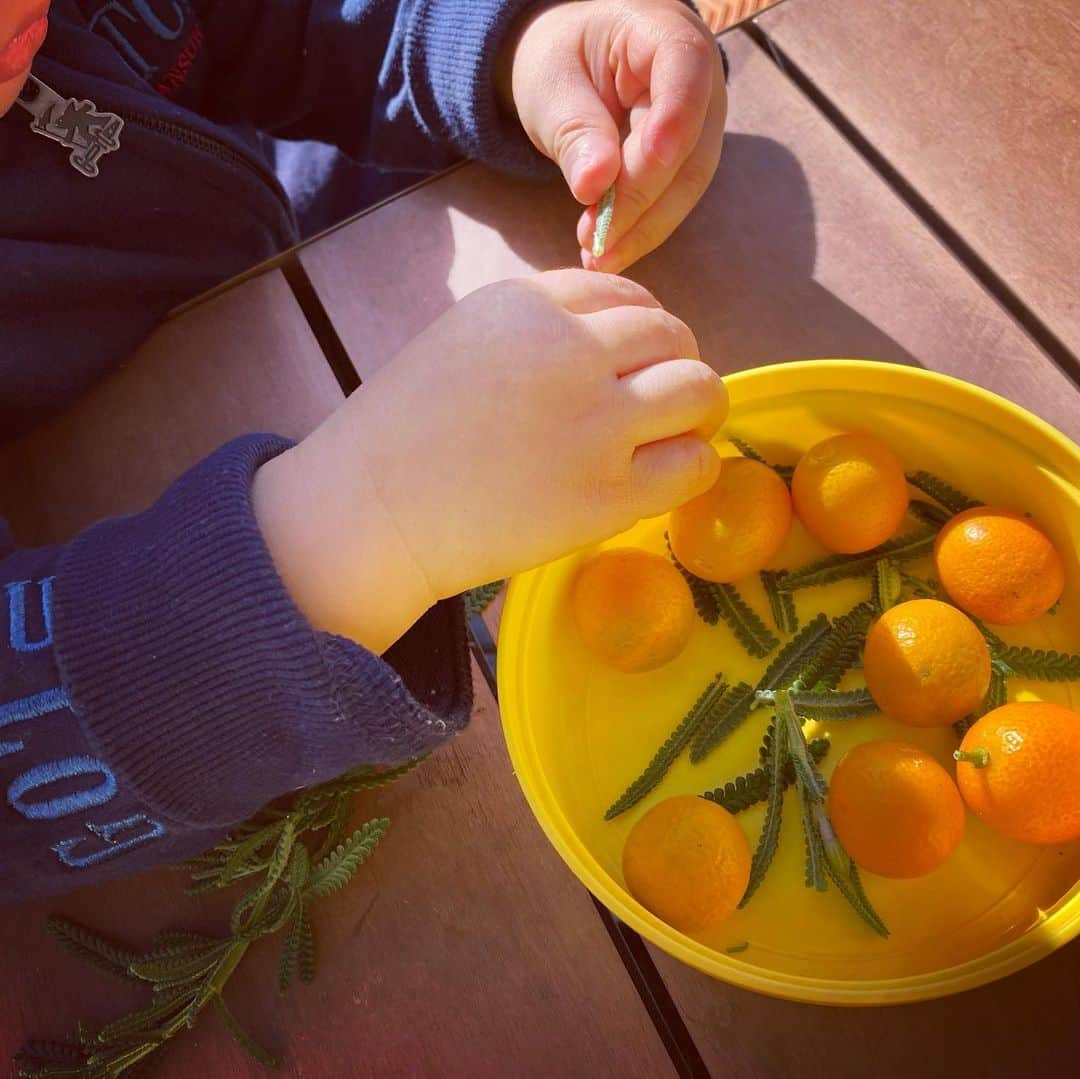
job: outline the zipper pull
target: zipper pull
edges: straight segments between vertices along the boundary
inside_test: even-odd
[[[82,175],[93,178],[99,174],[98,160],[106,154],[118,150],[120,133],[124,125],[123,119],[116,114],[98,111],[93,101],[62,97],[35,76],[29,75],[16,102],[33,117],[30,126],[31,130],[72,150],[68,161]]]

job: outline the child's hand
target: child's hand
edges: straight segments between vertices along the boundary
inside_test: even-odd
[[[727,397],[719,377],[700,360],[694,335],[643,288],[624,279],[575,269],[491,285],[469,296],[429,326],[304,443],[261,468],[256,481],[255,508],[273,557],[292,596],[317,627],[351,636],[373,650],[384,650],[435,600],[545,562],[687,501],[715,483],[720,460],[708,441],[726,417]]]
[[[539,150],[558,163],[576,199],[589,207],[579,220],[578,235],[584,266],[618,273],[664,241],[692,209],[709,184],[719,161],[726,109],[726,96],[720,51],[703,22],[680,0],[590,0],[557,4],[527,18],[507,52],[501,93],[508,89],[524,129]],[[603,258],[596,261],[590,253],[596,202],[617,177],[615,211]],[[620,127],[630,128],[620,150]]]

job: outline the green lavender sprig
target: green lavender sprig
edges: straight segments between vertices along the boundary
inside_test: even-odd
[[[928,472],[920,470],[906,475],[907,482],[932,498],[954,514],[959,513],[982,504],[976,501],[944,480]]]
[[[936,581],[924,578],[901,571],[901,578],[904,587],[912,598],[932,598],[936,599],[941,597],[941,591]]]
[[[946,524],[950,517],[948,511],[937,505],[918,499],[912,499],[909,504],[909,513],[923,523],[939,530]]]
[[[739,907],[745,906],[762,883],[778,846],[784,799],[786,770],[790,765],[800,800],[800,813],[804,832],[807,885],[823,891],[829,878],[856,912],[880,935],[888,936],[888,930],[866,897],[854,862],[839,843],[825,809],[826,784],[818,769],[790,695],[786,690],[775,693],[776,717],[766,747],[767,758],[764,768],[769,778],[765,820],[752,860],[748,885]]]
[[[814,814],[815,802],[806,794],[801,783],[798,788],[801,822],[804,836],[805,886],[824,893],[827,889],[826,868],[826,857],[817,821]]]
[[[867,552],[851,555],[840,554],[829,556],[787,573],[778,585],[781,590],[791,592],[806,588],[827,585],[843,580],[869,576],[882,558],[889,558],[897,562],[910,561],[925,556],[932,551],[936,536],[936,529],[921,528],[890,540]]]
[[[991,653],[995,660],[1006,667],[1010,673],[1019,677],[1053,682],[1080,680],[1080,654],[1071,654],[1054,651],[1007,645]]]
[[[867,631],[876,614],[874,607],[869,603],[860,603],[845,614],[834,619],[825,640],[801,673],[800,688],[805,687],[817,691],[836,689],[846,674],[859,660]]]
[[[765,765],[738,776],[723,785],[703,793],[702,797],[717,804],[735,815],[767,799],[769,789],[770,775]],[[808,749],[814,761],[819,763],[828,754],[831,744],[827,738],[817,737],[808,741]],[[794,767],[789,763],[785,768],[783,780],[786,790],[795,780]]]
[[[763,658],[770,654],[779,644],[779,640],[768,628],[763,621],[744,600],[733,584],[718,584],[717,589],[720,615],[729,626],[744,649],[754,658]]]
[[[466,615],[467,619],[482,614],[502,590],[505,584],[505,580],[500,580],[481,585],[466,592],[464,598]]]
[[[729,689],[717,706],[697,730],[690,748],[690,761],[695,764],[699,763],[715,748],[728,738],[749,715],[754,702],[754,687],[743,681]]]
[[[1007,675],[998,663],[992,661],[991,672],[987,692],[981,705],[976,711],[953,724],[958,737],[962,738],[978,719],[1007,702],[1008,692]]]
[[[785,770],[788,763],[787,734],[787,725],[778,725],[775,731],[766,767],[769,780],[765,820],[753,854],[747,888],[739,904],[740,908],[744,908],[763,881],[778,848],[783,808]]]
[[[709,684],[671,734],[657,751],[644,770],[605,812],[604,819],[610,820],[636,805],[659,784],[702,725],[718,708],[728,688],[719,674],[715,679]]]
[[[776,732],[786,731],[785,744],[795,766],[796,785],[800,799],[806,851],[806,884],[824,892],[826,876],[833,881],[842,895],[865,922],[878,934],[887,937],[890,932],[874,909],[863,889],[857,867],[840,843],[829,820],[825,805],[827,786],[809,753],[802,727],[789,697],[784,693],[778,697]]]
[[[870,927],[882,937],[889,937],[888,928],[874,909],[864,891],[856,865],[841,845],[829,820],[824,805],[818,801],[813,808],[813,815],[825,858],[825,867],[827,874],[849,904]]]
[[[757,691],[775,691],[786,688],[796,681],[808,669],[812,668],[823,644],[830,633],[831,627],[827,615],[819,614],[802,628],[780,651],[769,665],[756,686]]]
[[[595,258],[601,258],[605,251],[607,235],[610,228],[613,215],[615,198],[615,186],[613,183],[603,194],[598,205],[593,238],[592,253]]]
[[[769,603],[774,623],[781,632],[792,635],[798,631],[799,624],[793,596],[789,591],[780,591],[779,584],[784,575],[784,571],[761,571],[760,576]]]
[[[746,441],[734,435],[729,434],[728,439],[736,448],[742,456],[763,464],[768,464],[764,456],[760,453]]]
[[[978,712],[979,717],[986,714],[1003,705],[1007,702],[1008,690],[1008,679],[998,666],[992,665],[990,679],[986,696]]]
[[[28,1041],[13,1063],[22,1079],[60,1079],[63,1075],[85,1079],[110,1079],[148,1060],[157,1050],[194,1024],[203,1010],[212,1009],[241,1046],[260,1063],[272,1067],[275,1058],[243,1030],[224,1002],[223,990],[253,942],[288,928],[279,965],[278,983],[283,989],[296,973],[306,982],[314,976],[315,947],[310,918],[311,903],[347,885],[390,826],[387,818],[375,818],[349,833],[350,812],[357,791],[382,786],[411,770],[420,761],[413,761],[400,768],[381,772],[361,768],[300,794],[288,810],[266,809],[216,846],[179,867],[190,871],[195,891],[218,890],[245,879],[250,887],[234,904],[227,936],[213,937],[182,930],[164,930],[143,953],[128,949],[73,921],[50,918],[48,931],[69,950],[109,973],[149,986],[153,995],[150,1003],[97,1029],[80,1022],[74,1043]]]
[[[794,472],[794,466],[776,464],[769,461],[748,443],[737,436],[729,435],[728,439],[739,451],[742,456],[766,465],[774,470],[784,480],[789,484]]]
[[[974,620],[987,643],[994,666],[1006,676],[1015,676],[1044,681],[1067,681],[1080,680],[1080,655],[1011,645],[1004,641],[980,621]]]
[[[792,704],[801,719],[821,722],[851,720],[876,714],[880,711],[868,690],[859,689],[845,692],[827,691],[807,691],[791,690],[789,696]],[[777,694],[770,691],[759,691],[756,698],[774,704]]]
[[[878,610],[884,612],[900,602],[903,586],[903,581],[899,563],[893,558],[878,559],[875,565],[872,580],[871,601]]]
[[[671,559],[689,586],[696,610],[703,621],[710,625],[716,625],[721,618],[727,623],[742,646],[754,658],[764,658],[778,646],[779,641],[753,609],[747,604],[734,585],[711,582],[696,576],[679,561],[672,549],[669,536],[665,534],[665,539]]]

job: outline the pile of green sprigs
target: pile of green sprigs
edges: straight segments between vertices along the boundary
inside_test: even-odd
[[[307,983],[314,977],[316,953],[310,913],[313,903],[347,885],[390,826],[388,818],[373,818],[352,831],[348,831],[356,793],[387,784],[415,767],[417,760],[392,771],[355,770],[336,780],[301,792],[290,809],[268,809],[239,827],[222,843],[178,868],[191,872],[190,895],[219,890],[243,882],[248,886],[233,907],[227,934],[211,936],[180,929],[162,930],[146,951],[134,952],[76,923],[55,917],[49,920],[48,931],[73,953],[106,972],[147,987],[152,993],[147,1006],[97,1028],[80,1022],[73,1043],[29,1041],[15,1058],[15,1073],[22,1079],[59,1079],[65,1077],[108,1079],[144,1062],[177,1035],[190,1028],[206,1009],[214,1010],[237,1042],[258,1062],[273,1067],[278,1061],[242,1029],[224,1001],[223,989],[251,945],[260,938],[285,932],[277,974],[279,987],[284,992],[295,976]]]
[[[979,504],[937,477],[921,471],[907,476],[910,484],[933,501],[912,499],[909,512],[916,521],[911,530],[863,554],[829,556],[792,571],[764,572],[760,575],[776,630],[789,637],[785,645],[731,584],[717,584],[694,576],[668,552],[689,585],[699,617],[711,626],[724,620],[748,655],[759,660],[774,655],[756,685],[741,681],[731,686],[718,672],[640,774],[604,814],[609,821],[637,804],[659,785],[673,764],[687,751],[692,764],[700,764],[759,708],[772,713],[759,753],[759,767],[702,794],[734,814],[765,801],[765,820],[752,861],[749,884],[740,906],[744,906],[760,886],[777,850],[785,791],[794,784],[798,795],[805,842],[807,886],[824,892],[830,879],[872,930],[887,937],[888,930],[867,899],[855,864],[837,840],[825,809],[826,784],[817,767],[830,748],[827,738],[806,739],[803,727],[807,720],[827,722],[857,719],[879,711],[867,689],[839,690],[846,673],[859,666],[867,632],[880,613],[909,598],[943,598],[936,582],[907,572],[907,565],[932,553],[937,533],[952,515]],[[1006,702],[1010,675],[1053,681],[1080,679],[1080,656],[1011,646],[980,625],[992,654],[992,674],[988,693],[978,713],[955,726],[960,735],[981,715]],[[794,601],[794,593],[851,579],[868,580],[869,597],[836,619],[820,614],[800,628]],[[741,439],[730,439],[742,453],[766,464],[763,457]],[[773,465],[787,482],[793,469]]]

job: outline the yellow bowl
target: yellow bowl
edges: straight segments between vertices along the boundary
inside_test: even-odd
[[[714,673],[754,681],[764,665],[747,657],[726,627],[698,623],[686,652],[659,671],[628,676],[602,667],[586,654],[567,615],[566,593],[573,570],[594,548],[520,576],[511,583],[501,625],[498,666],[501,713],[513,766],[531,806],[554,846],[581,881],[617,916],[670,954],[716,977],[749,989],[799,1001],[849,1005],[911,1002],[966,990],[1018,970],[1073,939],[1080,930],[1080,842],[1060,847],[1030,847],[994,834],[969,813],[963,845],[943,867],[923,878],[904,881],[862,876],[871,900],[892,931],[887,941],[871,933],[832,887],[824,895],[805,889],[799,816],[789,798],[778,854],[762,887],[748,906],[711,932],[692,937],[675,931],[636,902],[624,888],[620,868],[622,846],[632,824],[654,802],[676,793],[701,793],[757,766],[757,750],[768,715],[760,710],[699,766],[681,758],[650,797],[610,823],[603,811],[641,770]],[[926,469],[986,502],[1031,512],[1067,560],[1067,587],[1057,614],[1000,633],[1011,643],[1076,652],[1080,638],[1080,451],[1069,439],[1022,409],[973,385],[917,369],[857,360],[818,360],[757,369],[727,377],[732,406],[727,431],[750,442],[776,463],[794,463],[811,444],[836,431],[866,428],[889,442],[908,470]],[[949,768],[956,739],[951,728],[928,730],[901,727],[880,716],[825,728],[834,745],[822,766],[826,776],[849,746],[872,738],[893,737],[923,745]],[[867,582],[854,581],[802,592],[796,599],[802,621],[821,610],[835,615],[867,596]],[[1010,699],[1051,699],[1080,708],[1080,685],[1010,679]],[[662,553],[665,519],[653,519],[600,546],[632,545]],[[821,553],[797,523],[776,564],[794,567]],[[767,621],[769,609],[756,579],[739,589]],[[752,844],[757,838],[763,811],[759,806],[738,816]]]

